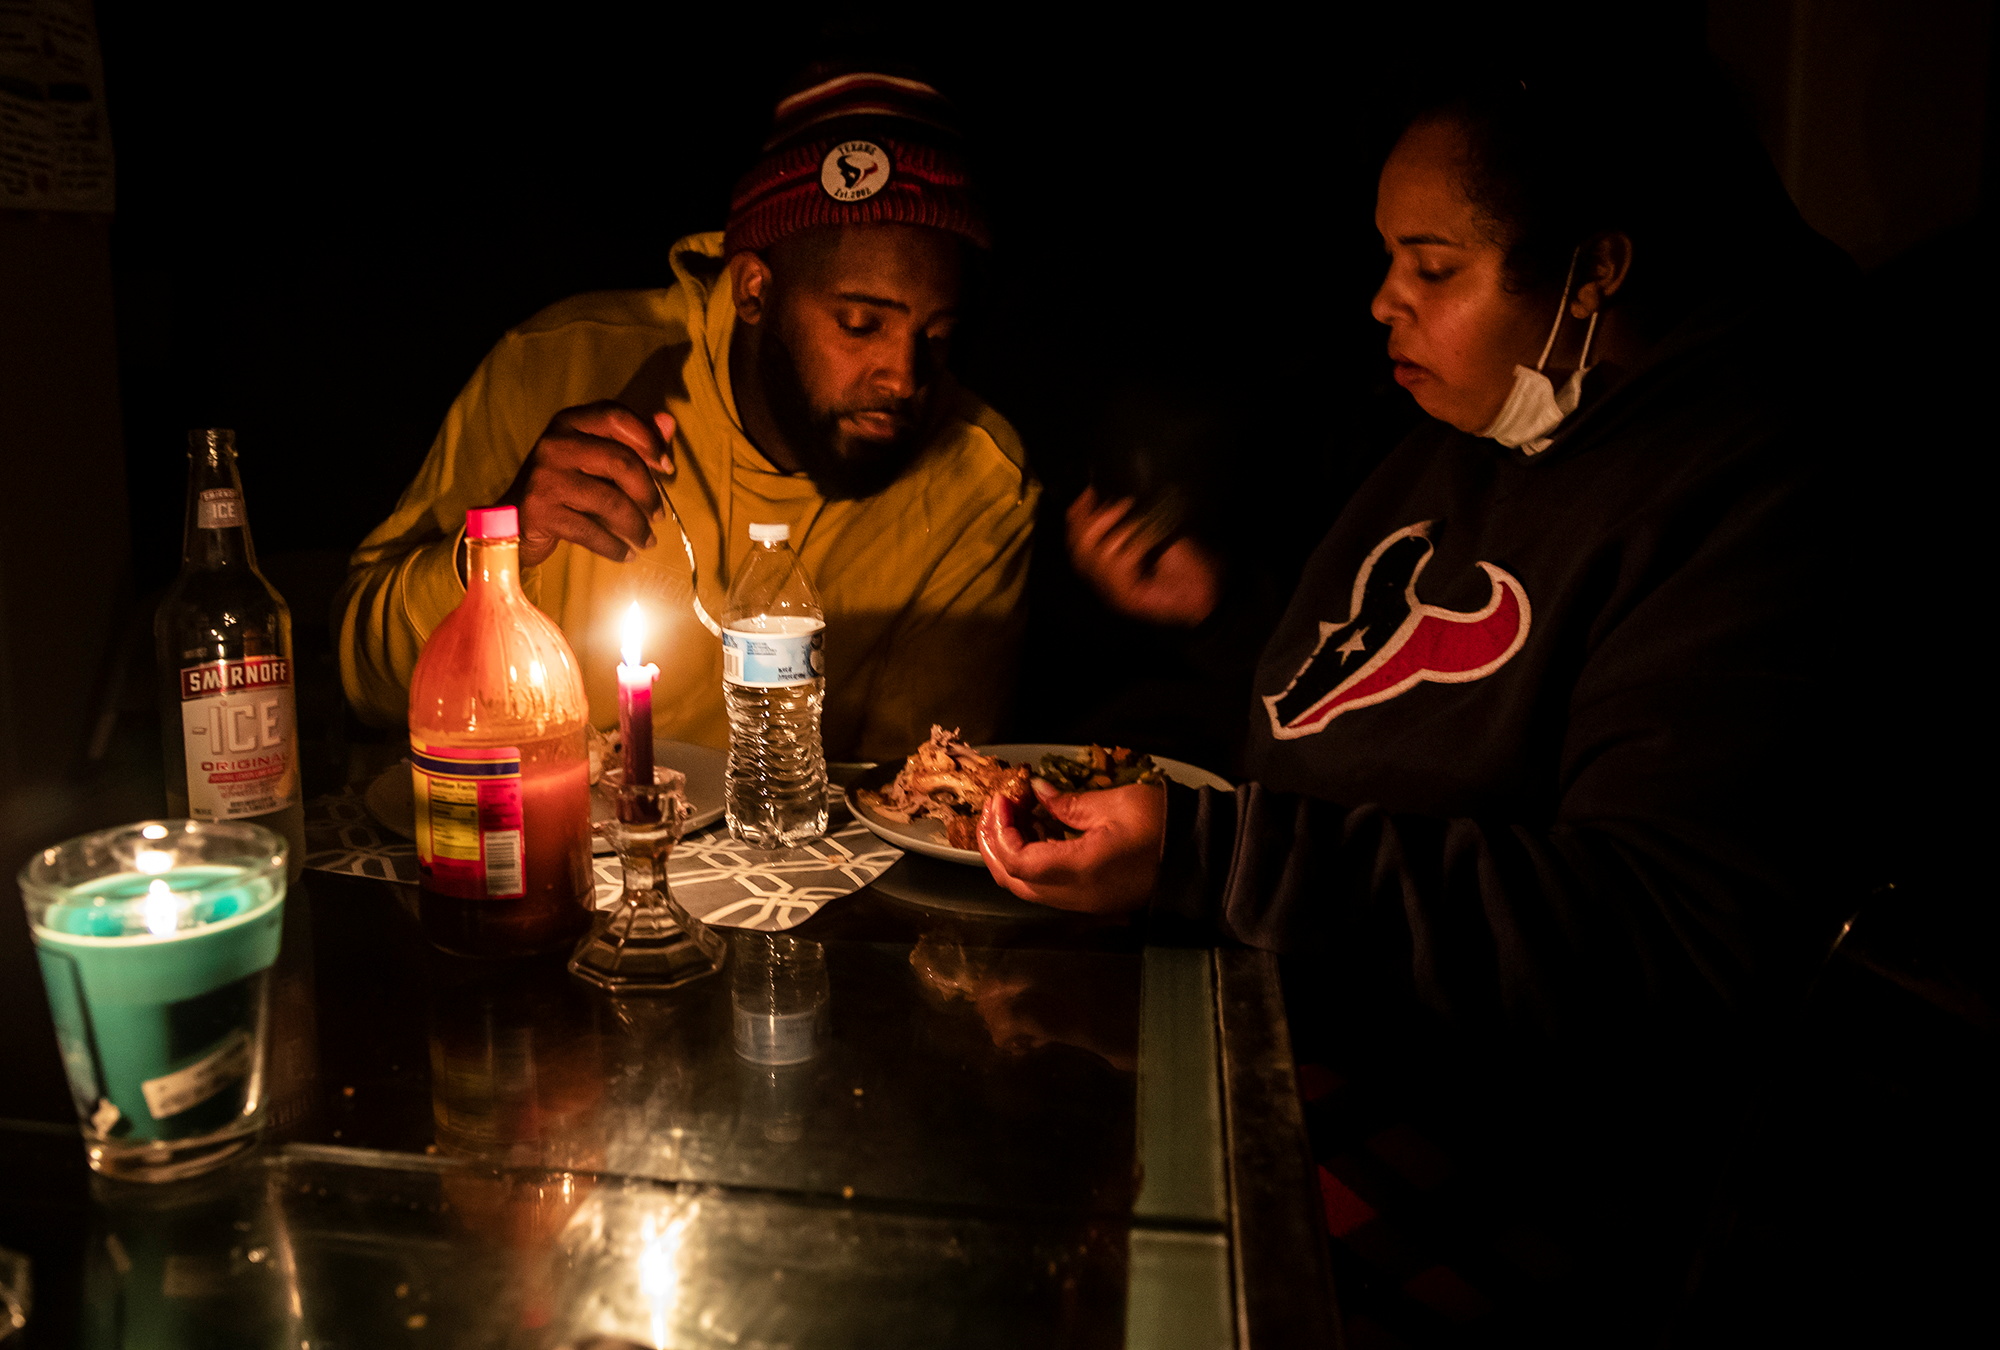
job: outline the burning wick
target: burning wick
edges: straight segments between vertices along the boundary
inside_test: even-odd
[[[621,623],[621,662],[617,669],[619,721],[622,744],[624,777],[626,784],[650,784],[654,781],[652,700],[653,684],[659,673],[656,665],[642,664],[641,645],[644,623],[640,606],[634,600]],[[620,818],[629,822],[647,822],[659,818],[654,805],[629,798],[620,798]]]
[[[178,927],[178,906],[170,886],[164,879],[156,878],[149,885],[143,909],[144,918],[149,931],[155,935],[164,936],[174,933]]]

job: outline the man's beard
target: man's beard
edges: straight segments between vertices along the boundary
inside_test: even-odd
[[[923,414],[929,401],[922,396],[899,403],[875,407],[841,409],[821,414],[813,409],[784,335],[774,327],[758,345],[755,367],[767,408],[782,437],[822,495],[835,501],[873,496],[894,482],[922,450],[929,429]],[[883,410],[905,419],[893,439],[885,441],[844,434],[838,419],[845,413]]]

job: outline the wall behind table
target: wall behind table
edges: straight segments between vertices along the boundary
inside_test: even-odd
[[[108,221],[102,216],[73,213],[0,211],[0,467],[7,488],[0,504],[0,791],[67,773],[79,749],[89,701],[111,627],[115,598],[129,552],[126,489],[120,427]]]
[[[764,88],[727,89],[700,57],[716,40],[699,22],[636,21],[569,11],[525,29],[502,20],[359,5],[333,13],[112,3],[99,5],[109,103],[119,148],[121,205],[115,251],[135,514],[133,534],[142,581],[170,575],[177,557],[184,429],[213,423],[237,428],[251,519],[262,552],[350,548],[390,507],[427,449],[449,401],[503,329],[568,293],[666,280],[665,248],[677,235],[716,223],[735,163],[753,147]]]
[[[1055,508],[1082,484],[1101,387],[1130,371],[1259,421],[1240,460],[1248,522],[1301,555],[1339,507],[1347,469],[1412,414],[1390,382],[1367,303],[1381,266],[1369,219],[1379,125],[1399,74],[1461,49],[1543,50],[1548,36],[1496,6],[1477,31],[1449,13],[1427,21],[1247,9],[1197,23],[1116,20],[1034,6],[990,10],[884,5],[691,13],[576,4],[519,26],[497,17],[362,4],[326,12],[106,1],[98,7],[122,189],[114,240],[137,568],[143,586],[174,568],[185,427],[218,422],[240,430],[252,520],[265,555],[310,550],[315,578],[393,505],[467,374],[505,328],[566,294],[664,282],[666,246],[680,234],[721,224],[732,179],[754,156],[776,89],[821,43],[922,62],[963,105],[999,235],[983,309],[962,333],[959,371],[1020,425]],[[1980,141],[1958,113],[1979,103],[1981,43],[1961,37],[1943,66],[1922,24],[1868,40],[1897,10],[1883,3],[1687,3],[1646,8],[1644,42],[1594,27],[1580,36],[1595,51],[1712,43],[1749,89],[1812,217],[1858,253],[1918,237],[1957,211]],[[1044,557],[1036,581],[1037,644],[1048,653],[1106,623],[1056,557]],[[1125,697],[1124,687],[1079,692],[1074,661],[1046,662],[1019,731],[1055,735],[1055,714]],[[1843,235],[1821,205],[1844,202],[1877,233]],[[1869,164],[1840,151],[1853,142],[1833,113],[1866,123]],[[321,595],[295,594],[301,629],[319,623]],[[1923,0],[1924,15],[1974,13],[1947,0]]]
[[[1018,422],[1055,505],[1080,487],[1094,399],[1107,378],[1136,368],[1239,408],[1284,399],[1346,409],[1354,362],[1325,359],[1326,350],[1380,355],[1365,301],[1376,266],[1366,204],[1373,173],[1344,106],[1367,52],[1321,17],[1188,26],[1015,13],[834,5],[806,20],[780,7],[759,20],[574,5],[532,26],[360,6],[332,25],[293,12],[186,10],[109,0],[98,9],[122,180],[116,254],[137,566],[142,588],[171,574],[178,536],[183,430],[208,422],[237,428],[251,518],[261,553],[346,551],[387,512],[421,460],[452,397],[503,330],[567,294],[665,283],[665,249],[681,234],[721,226],[732,181],[755,157],[777,90],[821,44],[919,64],[961,103],[1000,241],[956,359],[962,377]],[[1038,583],[1041,613],[1074,605],[1073,582],[1059,565]],[[1308,467],[1324,449],[1318,428],[1273,447]],[[301,631],[320,624],[324,595],[287,592]],[[1281,281],[1252,276],[1253,258],[1282,257]]]
[[[394,504],[467,374],[506,327],[570,293],[664,283],[666,247],[681,234],[722,224],[731,183],[754,156],[778,88],[821,44],[918,61],[962,102],[1001,239],[984,319],[964,335],[961,369],[1045,446],[1068,431],[1072,404],[1108,366],[1170,355],[1187,364],[1264,368],[1263,354],[1325,336],[1331,237],[1358,238],[1360,264],[1337,309],[1366,334],[1367,208],[1327,211],[1371,182],[1326,91],[1365,60],[1318,19],[1214,25],[1124,24],[1059,15],[833,5],[807,19],[778,7],[762,19],[574,5],[524,28],[497,19],[354,6],[334,24],[298,11],[183,9],[109,0],[98,9],[122,182],[116,253],[139,566],[171,570],[183,429],[210,420],[237,427],[260,548],[347,548]],[[1241,269],[1266,246],[1287,254],[1283,286],[1255,285]]]
[[[1991,0],[1709,0],[1707,22],[1711,50],[1740,86],[1771,157],[1807,222],[1848,251],[1865,268],[1877,268],[1927,240],[1970,221],[1981,206],[1982,179],[1990,174],[1991,74],[1995,34]]]
[[[0,544],[0,1024],[6,1073],[0,1076],[0,1117],[63,1118],[67,1111],[60,1064],[12,877],[30,851],[84,828],[159,812],[157,751],[148,777],[120,779],[131,791],[120,801],[88,804],[74,779],[105,651],[111,640],[128,550],[126,489],[120,433],[108,221],[92,214],[0,212]]]

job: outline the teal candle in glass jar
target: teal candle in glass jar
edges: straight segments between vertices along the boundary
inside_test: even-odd
[[[262,827],[219,822],[150,822],[47,849],[23,870],[21,881],[60,1047],[94,1167],[118,1175],[182,1175],[220,1153],[234,1152],[261,1125],[268,970],[278,956],[285,892],[284,841]]]

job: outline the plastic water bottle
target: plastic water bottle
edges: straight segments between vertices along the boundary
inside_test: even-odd
[[[824,835],[828,819],[826,767],[820,728],[824,683],[824,610],[806,572],[789,545],[789,527],[784,524],[750,524],[753,547],[730,590],[723,618],[724,695],[730,727],[725,806],[727,824],[733,836],[763,848],[789,847]]]

